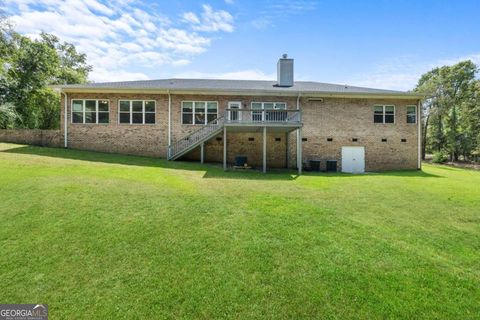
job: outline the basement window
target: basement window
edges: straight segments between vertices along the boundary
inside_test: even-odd
[[[407,114],[406,119],[407,123],[415,124],[416,123],[416,119],[417,107],[414,105],[410,105],[412,106],[407,106]]]
[[[377,105],[375,106],[374,107],[374,123],[384,123],[382,124],[391,123],[395,123],[395,106],[391,105]]]
[[[218,116],[218,102],[214,101],[182,101],[182,124],[187,124],[204,125],[215,120]]]
[[[382,138],[381,141],[383,142],[387,142],[387,139],[386,138]]]
[[[249,137],[248,140],[249,141],[253,141],[256,140],[252,137]]]
[[[308,141],[308,139],[306,138],[302,138],[303,143],[304,142]]]
[[[407,143],[407,139],[401,139],[401,142],[405,143],[406,141]]]
[[[358,138],[352,138],[352,142],[357,142],[358,140]]]
[[[155,124],[155,101],[139,100],[119,100],[119,123],[124,124]]]
[[[333,140],[333,138],[327,138],[328,143],[329,142],[332,142]]]
[[[275,138],[275,141],[280,142],[281,140],[281,138],[277,138],[279,137]]]
[[[80,100],[74,99],[71,103],[72,118],[71,119],[72,123],[89,124],[87,123],[96,124],[109,124],[109,100]]]

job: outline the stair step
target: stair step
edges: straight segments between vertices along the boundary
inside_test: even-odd
[[[185,154],[201,144],[207,141],[212,138],[219,133],[223,129],[224,125],[223,116],[216,119],[209,123],[205,126],[178,140],[169,147],[169,152],[168,160],[174,160]]]

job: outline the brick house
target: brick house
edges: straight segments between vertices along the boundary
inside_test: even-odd
[[[241,160],[246,161],[249,166],[261,168],[298,168],[299,172],[315,160],[320,160],[320,170],[330,169],[348,172],[376,171],[420,168],[420,115],[419,104],[422,97],[414,93],[339,85],[315,82],[294,81],[293,60],[284,56],[277,62],[277,81],[186,79],[175,79],[96,83],[60,86],[62,97],[62,121],[61,126],[65,147],[79,149],[167,158],[171,160],[192,160],[223,163],[225,169]]]

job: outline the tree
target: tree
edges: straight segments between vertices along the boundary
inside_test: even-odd
[[[91,66],[87,64],[87,58],[85,54],[78,53],[76,49],[72,44],[65,42],[61,42],[56,36],[42,32],[41,34],[42,42],[48,45],[48,46],[56,51],[59,59],[58,71],[53,79],[52,78],[50,84],[79,84],[87,82],[89,72],[93,69]]]
[[[14,105],[10,103],[8,103],[0,105],[0,129],[8,129],[13,128],[16,122],[21,121],[21,118],[16,111]]]
[[[475,91],[475,76],[478,71],[477,67],[472,61],[463,61],[451,66],[445,66],[433,69],[422,76],[414,90],[429,95],[423,106],[424,115],[424,147],[434,149],[438,151],[446,151],[450,156],[451,160],[458,160],[459,155],[469,153],[472,145],[470,142],[472,139],[470,132],[465,131],[464,123],[467,117],[466,108],[471,104],[472,96]],[[427,134],[431,126],[433,126],[432,134]],[[425,148],[422,153],[425,154]]]
[[[47,87],[51,85],[60,84],[75,84],[87,82],[88,74],[92,68],[87,64],[86,55],[79,53],[73,45],[59,40],[56,36],[41,32],[40,38],[35,40],[30,39],[15,32],[11,29],[6,19],[0,19],[0,103],[8,102],[13,104],[22,121],[17,120],[16,127],[51,129],[58,128],[60,112],[60,96]]]

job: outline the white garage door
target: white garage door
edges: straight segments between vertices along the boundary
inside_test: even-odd
[[[353,173],[364,173],[365,169],[365,147],[342,147],[342,172]]]

